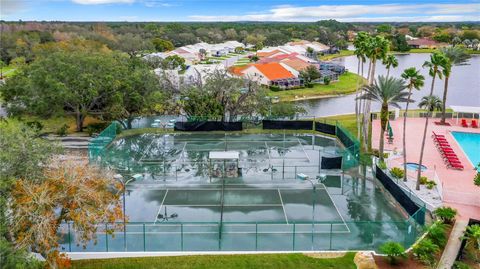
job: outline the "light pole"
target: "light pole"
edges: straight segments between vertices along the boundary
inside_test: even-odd
[[[314,233],[315,215],[315,204],[316,188],[315,184],[310,178],[306,177],[300,177],[301,180],[310,182],[312,186],[312,221],[311,234],[312,232],[311,241],[311,245],[312,251],[314,248]]]
[[[127,251],[126,236],[126,188],[127,184],[134,180],[140,179],[144,176],[140,174],[135,174],[126,180],[124,178],[121,174],[118,174],[114,175],[114,179],[115,179],[122,184],[123,192],[123,206],[122,204],[123,210],[123,222],[124,242],[124,251]]]

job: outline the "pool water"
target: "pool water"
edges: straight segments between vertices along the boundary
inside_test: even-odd
[[[455,139],[458,143],[472,164],[472,165],[477,166],[480,162],[480,133],[455,132],[452,132],[452,134]]]
[[[408,170],[413,170],[418,171],[419,168],[419,164],[415,163],[407,163],[406,166]],[[422,164],[421,169],[423,171],[427,170],[427,168],[424,164],[423,166]]]

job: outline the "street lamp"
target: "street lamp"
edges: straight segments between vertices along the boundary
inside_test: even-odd
[[[132,181],[141,179],[144,176],[141,174],[135,174],[129,178],[125,180],[123,176],[120,174],[116,174],[113,178],[122,184],[123,192],[123,221],[124,241],[124,248],[125,252],[127,250],[126,239],[126,185]]]
[[[316,188],[315,183],[307,176],[303,174],[298,174],[297,177],[301,180],[310,182],[312,186],[312,223],[312,229],[311,233],[312,233],[311,241],[311,245],[312,251],[314,248],[314,232],[315,214],[315,204]]]

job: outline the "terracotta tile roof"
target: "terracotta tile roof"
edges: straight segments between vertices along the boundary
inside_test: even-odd
[[[281,62],[289,66],[298,71],[299,71],[303,70],[309,66],[311,65],[297,58],[292,59],[288,58],[289,59],[282,60]]]
[[[420,38],[419,39],[409,40],[406,42],[410,45],[425,46],[430,46],[441,45],[441,43],[435,41],[430,39],[426,39]]]
[[[275,49],[275,50],[264,52],[257,52],[257,55],[259,58],[264,57],[271,57],[271,56],[276,54],[279,53],[284,53],[279,50]]]
[[[229,72],[232,74],[239,76],[243,76],[243,72],[242,71],[249,67],[250,67],[250,65],[247,65],[243,66],[233,66],[229,68]]]
[[[280,64],[275,62],[271,62],[273,63],[257,64],[251,65],[257,68],[264,76],[270,80],[284,79],[289,78],[295,78],[295,76],[284,67]]]

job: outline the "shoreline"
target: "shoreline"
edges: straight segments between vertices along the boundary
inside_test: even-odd
[[[292,102],[303,101],[312,100],[325,99],[332,98],[341,97],[354,94],[354,92],[351,93],[337,94],[322,95],[314,96],[306,96],[298,98],[292,100],[288,100],[280,101],[281,102]]]

